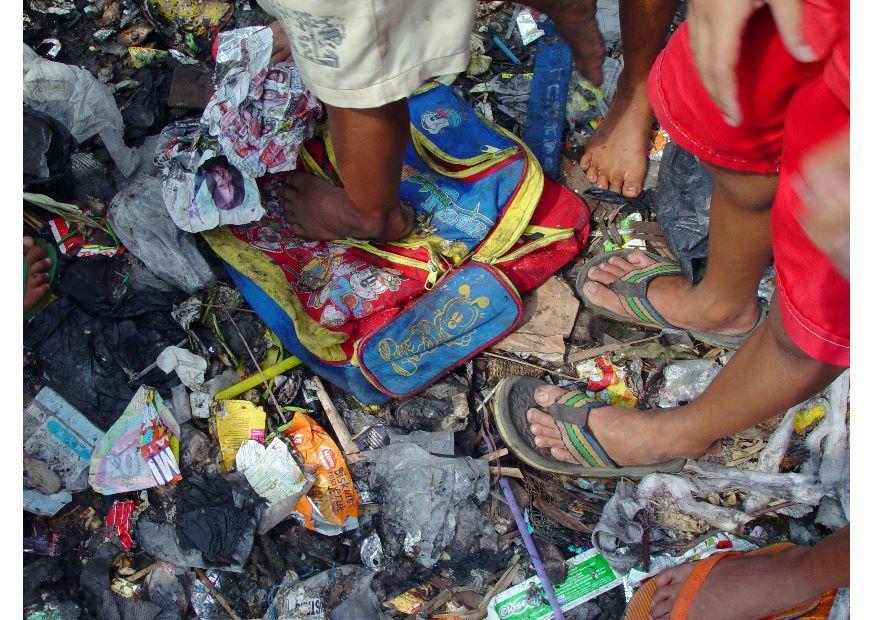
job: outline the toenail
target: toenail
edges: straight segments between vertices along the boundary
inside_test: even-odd
[[[537,435],[537,430],[535,425],[533,423],[529,428],[530,432],[534,435]]]
[[[585,293],[594,294],[598,289],[598,285],[592,282],[586,282],[583,288]]]

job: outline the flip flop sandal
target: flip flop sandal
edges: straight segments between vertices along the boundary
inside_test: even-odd
[[[54,245],[47,242],[43,239],[39,238],[34,238],[34,245],[43,248],[47,254],[47,258],[51,261],[51,265],[48,271],[49,279],[48,283],[49,287],[47,291],[36,303],[31,309],[24,314],[24,322],[27,323],[41,311],[48,304],[51,299],[53,289],[57,278],[58,260],[57,250]],[[26,257],[24,260],[24,288],[26,291],[29,271]]]
[[[594,313],[616,321],[654,329],[669,328],[688,332],[692,336],[708,345],[730,349],[737,349],[747,338],[766,318],[765,304],[759,299],[759,316],[757,322],[751,330],[739,335],[728,335],[702,332],[680,328],[672,324],[659,314],[647,298],[647,289],[650,282],[659,276],[684,275],[679,265],[653,253],[637,249],[624,249],[601,254],[587,261],[579,271],[576,282],[576,290],[583,303]],[[631,271],[606,287],[618,295],[622,306],[628,315],[620,314],[593,303],[586,298],[583,292],[583,286],[588,280],[587,274],[591,268],[600,266],[614,256],[626,257],[634,252],[641,252],[656,261],[653,265]]]
[[[791,543],[781,543],[746,553],[731,551],[714,554],[699,562],[690,574],[680,590],[674,607],[670,615],[670,620],[685,620],[695,598],[714,566],[719,562],[729,557],[744,555],[748,556],[767,555],[773,554],[793,546]],[[788,620],[792,619],[827,620],[836,595],[836,590],[829,590],[815,600],[760,620]],[[627,607],[624,620],[648,620],[652,610],[652,601],[657,589],[656,579],[649,579],[635,594]]]
[[[581,391],[571,391],[562,396],[559,402],[549,407],[540,406],[535,402],[534,393],[538,387],[550,384],[532,377],[520,376],[501,380],[496,391],[495,420],[498,430],[508,449],[527,465],[542,471],[578,477],[612,478],[617,477],[639,478],[651,473],[673,473],[681,470],[687,460],[682,458],[655,465],[619,467],[612,461],[588,427],[588,416],[591,409],[611,404],[594,398]],[[578,463],[568,463],[555,459],[547,448],[537,448],[526,414],[530,408],[537,408],[553,416],[564,445]]]

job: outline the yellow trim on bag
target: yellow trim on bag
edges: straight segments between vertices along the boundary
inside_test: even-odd
[[[216,254],[235,269],[252,280],[283,309],[293,322],[297,337],[303,345],[315,355],[328,362],[341,362],[346,360],[346,356],[339,345],[349,339],[346,334],[333,332],[325,328],[307,315],[300,301],[294,293],[280,266],[264,253],[234,236],[226,227],[215,228],[200,233]]]
[[[428,262],[423,261],[380,249],[365,241],[361,241],[352,239],[336,240],[335,243],[354,247],[373,254],[392,262],[419,269],[428,273],[425,283],[425,290],[431,290],[444,269],[433,259]],[[429,252],[430,256],[433,256],[431,250],[425,245],[420,244],[404,243],[402,240],[398,245],[414,248],[419,247],[425,247]]]
[[[515,145],[503,150],[488,150],[474,157],[468,158],[460,158],[452,156],[438,147],[411,123],[410,130],[412,143],[417,153],[436,171],[445,176],[453,178],[465,178],[476,174],[502,161],[519,153],[519,148]],[[465,166],[465,170],[454,171],[446,168],[437,161],[435,161],[435,157],[447,162]],[[487,149],[494,148],[486,146]]]
[[[502,256],[493,262],[493,264],[499,264],[515,260],[532,252],[552,244],[569,238],[574,235],[574,229],[556,229],[538,226],[528,226],[521,237],[537,234],[542,234],[543,236],[530,242],[519,248]]]
[[[343,182],[339,167],[336,160],[336,155],[333,146],[333,141],[328,127],[326,125],[323,135],[323,141],[329,161],[333,167],[336,174],[341,183]]]
[[[327,174],[316,162],[305,148],[300,148],[300,155],[306,166],[317,176],[330,183],[334,184]]]
[[[525,144],[517,139],[513,134],[501,127],[493,124],[494,128],[518,143],[525,153],[527,162],[526,173],[515,196],[507,206],[503,215],[493,230],[487,237],[478,251],[473,255],[472,259],[489,264],[502,257],[516,242],[524,232],[541,197],[544,183],[544,176],[541,168],[537,160]]]

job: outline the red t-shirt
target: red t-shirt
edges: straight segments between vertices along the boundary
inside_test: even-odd
[[[803,39],[813,47],[819,58],[825,59],[825,63],[823,76],[828,87],[849,109],[850,105],[850,0],[803,0]]]

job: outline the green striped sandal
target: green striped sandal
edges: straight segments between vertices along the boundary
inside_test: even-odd
[[[729,335],[701,332],[677,327],[669,322],[655,309],[647,298],[647,289],[650,282],[654,279],[661,276],[684,275],[679,265],[660,256],[646,251],[635,249],[624,249],[600,254],[585,263],[577,275],[576,290],[584,305],[596,314],[620,322],[656,329],[666,328],[686,331],[693,337],[706,344],[727,349],[737,349],[747,338],[766,318],[766,308],[763,302],[759,299],[759,316],[757,322],[751,330],[739,335]],[[583,286],[588,280],[587,274],[591,268],[600,266],[614,256],[625,257],[634,252],[641,252],[653,259],[655,264],[629,272],[606,287],[618,295],[623,309],[629,314],[620,314],[588,301],[583,293]]]
[[[580,391],[570,391],[561,397],[560,402],[545,408],[535,403],[534,392],[538,387],[550,384],[532,377],[520,376],[502,380],[497,387],[495,406],[495,420],[499,433],[508,449],[523,462],[538,470],[577,477],[608,478],[622,477],[639,478],[651,473],[672,473],[680,471],[687,460],[682,458],[655,465],[622,467],[615,464],[595,438],[588,426],[588,416],[591,409],[611,404],[595,399]],[[537,448],[526,415],[529,408],[537,408],[551,415],[554,419],[565,446],[578,463],[568,463],[555,459],[547,448]]]

